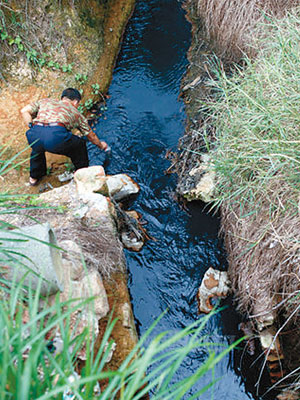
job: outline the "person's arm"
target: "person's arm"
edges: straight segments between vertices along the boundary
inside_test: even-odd
[[[21,114],[24,121],[28,126],[32,121],[32,116],[31,111],[32,113],[32,108],[30,104],[28,104],[28,105],[21,109]]]
[[[82,114],[78,112],[79,124],[77,127],[83,135],[87,137],[90,142],[94,144],[100,149],[105,151],[109,148],[108,144],[104,141],[102,141],[98,138],[89,125],[87,120]]]
[[[107,143],[104,141],[100,141],[98,137],[96,135],[91,129],[90,132],[88,135],[86,135],[90,142],[94,144],[100,148],[100,149],[105,151],[108,147]]]

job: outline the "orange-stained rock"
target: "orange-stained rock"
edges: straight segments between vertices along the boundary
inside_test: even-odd
[[[213,274],[208,274],[205,280],[204,279],[204,284],[207,289],[210,290],[218,286],[219,285],[219,281],[216,279],[215,278]]]
[[[209,313],[213,308],[212,299],[218,297],[223,298],[227,296],[230,290],[230,282],[228,278],[227,272],[223,271],[214,270],[211,266],[206,272],[203,279],[197,295],[199,313]]]

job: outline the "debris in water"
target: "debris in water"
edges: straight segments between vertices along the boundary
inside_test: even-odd
[[[198,303],[198,307],[199,313],[209,313],[213,308],[212,300],[217,297],[222,298],[226,297],[230,291],[230,282],[226,271],[220,271],[213,269],[211,266],[206,272],[203,279],[197,295]]]

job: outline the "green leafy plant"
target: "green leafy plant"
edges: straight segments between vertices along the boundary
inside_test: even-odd
[[[63,65],[61,69],[62,69],[63,72],[72,72],[73,66],[73,64],[66,64],[68,65]]]
[[[66,73],[71,73],[73,70],[73,63],[66,64],[62,65],[58,62],[51,59],[49,55],[45,53],[39,54],[37,50],[31,48],[28,44],[26,46],[25,44],[19,35],[13,37],[8,34],[7,31],[0,28],[0,37],[2,41],[6,41],[9,46],[15,46],[19,52],[25,52],[26,57],[29,62],[40,67],[48,67],[48,68]],[[80,83],[84,83],[87,79],[87,75],[77,74],[79,77]],[[77,80],[75,76],[76,81]]]
[[[100,88],[99,84],[96,83],[96,84],[91,85],[91,86],[93,90],[93,94],[98,95],[100,92]]]
[[[84,106],[86,110],[90,110],[92,108],[93,104],[94,104],[93,99],[90,98],[86,100],[84,104]]]
[[[173,335],[163,332],[149,342],[148,339],[157,322],[150,328],[116,371],[106,370],[105,363],[112,344],[110,337],[116,321],[110,320],[100,345],[95,346],[95,337],[90,341],[87,328],[80,336],[72,337],[69,327],[71,314],[81,306],[91,304],[92,298],[79,303],[72,300],[62,303],[57,299],[55,304],[40,310],[38,306],[40,295],[38,290],[34,292],[30,290],[24,297],[21,283],[2,293],[2,300],[0,304],[0,371],[1,375],[0,392],[0,399],[31,400],[61,399],[62,394],[67,390],[71,392],[79,399],[88,399],[111,400],[116,399],[137,400],[151,391],[151,398],[157,400],[181,400],[201,377],[213,370],[215,366],[237,343],[216,354],[217,344],[208,343],[202,332],[209,317],[205,317]],[[187,355],[192,351],[203,347],[207,352],[207,358],[199,368],[188,377],[176,382],[174,376]],[[53,354],[45,337],[55,327],[59,328],[62,341],[62,350],[57,354]],[[76,373],[76,353],[83,343],[87,343],[87,360],[78,377]],[[208,384],[196,392],[190,399],[196,399],[214,385],[214,379]],[[96,397],[94,393],[95,384],[108,380],[106,387]],[[24,312],[29,316],[28,321],[23,323]],[[76,375],[76,379],[70,381],[70,377]]]
[[[0,36],[1,40],[3,40],[3,41],[7,39],[8,37],[8,33],[5,31],[1,31]]]
[[[9,151],[9,146],[0,146],[0,178],[13,169],[16,169],[25,163],[30,158],[21,158],[21,155],[31,147],[29,146],[28,146],[24,149],[13,156],[11,157],[7,157],[7,155]]]
[[[75,79],[80,85],[84,84],[87,80],[88,78],[87,74],[77,73],[75,75]]]

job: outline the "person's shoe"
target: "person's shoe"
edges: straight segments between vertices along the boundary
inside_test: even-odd
[[[35,186],[39,183],[40,179],[38,179],[30,177],[29,180],[29,185],[31,186]]]
[[[59,175],[58,176],[59,181],[62,182],[63,182],[73,179],[74,175],[72,172],[65,171],[65,172]]]

